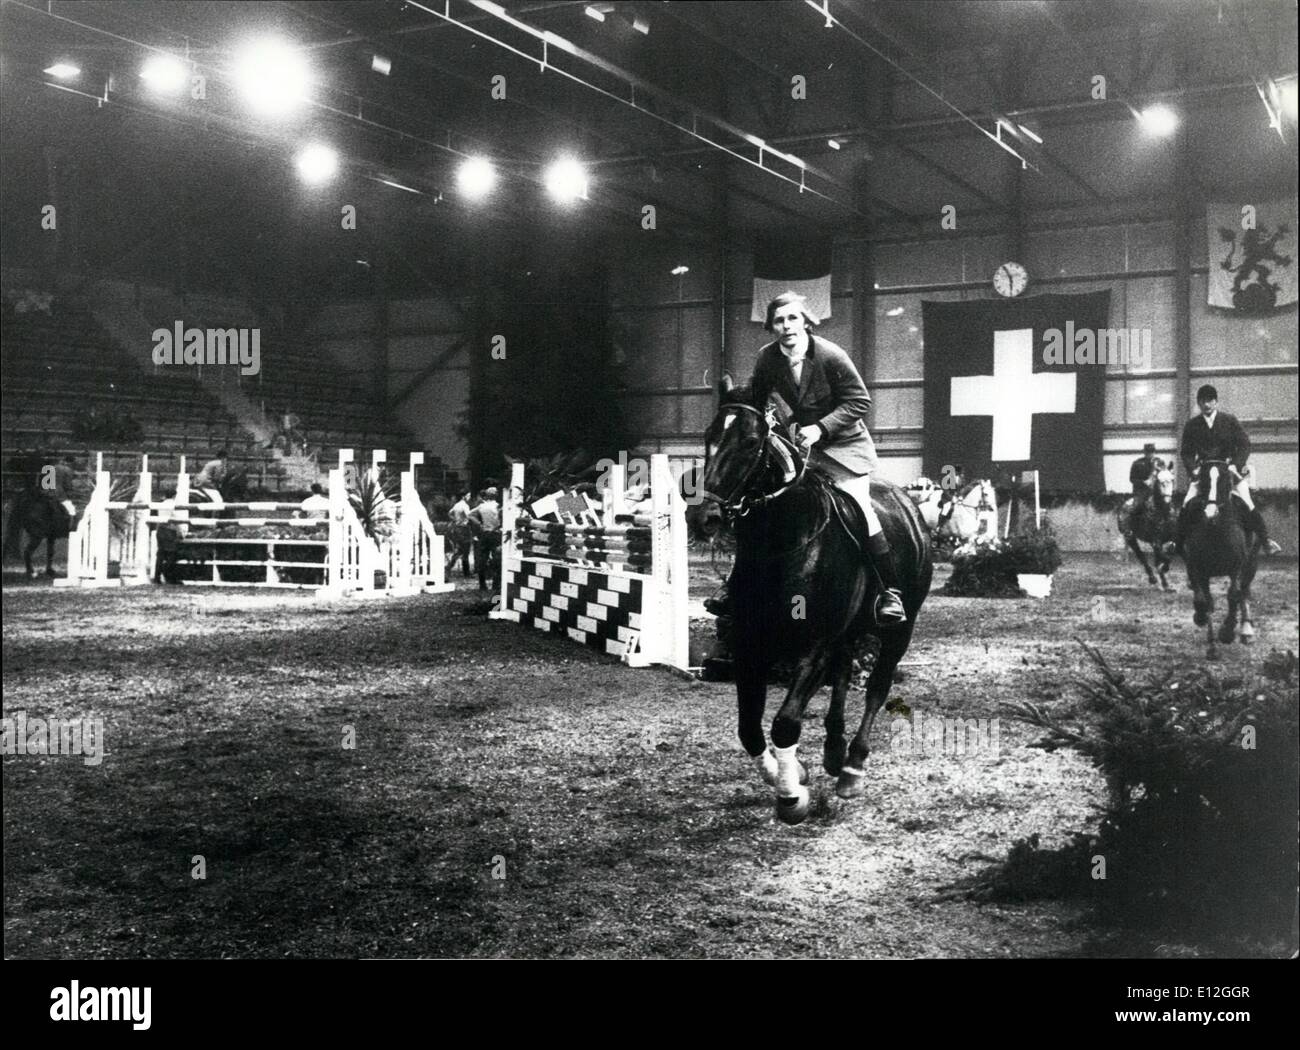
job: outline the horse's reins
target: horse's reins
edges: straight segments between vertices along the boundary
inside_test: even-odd
[[[772,503],[802,482],[807,469],[809,457],[801,454],[793,442],[774,430],[767,414],[746,403],[737,402],[721,406],[728,409],[741,409],[757,415],[762,419],[765,430],[761,451],[744,475],[737,489],[741,496],[734,502],[720,499],[716,500],[724,516],[730,523],[749,514],[754,507]],[[772,440],[785,446],[785,454],[798,464],[794,477],[775,491],[755,496],[746,491],[762,468],[769,463],[772,454],[771,445]],[[792,548],[770,554],[770,558],[782,557],[806,548],[825,530],[833,515],[823,507],[822,521],[808,539]]]
[[[730,514],[733,518],[746,516],[754,506],[764,505],[775,500],[800,483],[807,469],[808,457],[800,454],[796,445],[787,438],[775,432],[770,423],[767,414],[748,404],[739,402],[722,406],[728,409],[741,409],[762,417],[765,430],[761,452],[747,471],[738,487],[740,498],[734,504],[729,501],[718,500],[724,514]],[[762,467],[769,462],[771,454],[770,444],[773,440],[785,446],[787,456],[798,465],[794,478],[773,492],[754,496],[746,491]]]

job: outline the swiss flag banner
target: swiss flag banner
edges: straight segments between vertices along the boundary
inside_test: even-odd
[[[945,465],[959,466],[966,480],[985,477],[1001,480],[1023,470],[1040,470],[1045,489],[1104,492],[1102,433],[1107,357],[1096,348],[1116,345],[1115,334],[1103,328],[1108,322],[1110,292],[1103,291],[1077,295],[1041,295],[1020,299],[922,303],[924,331],[924,469],[927,477],[942,478]]]

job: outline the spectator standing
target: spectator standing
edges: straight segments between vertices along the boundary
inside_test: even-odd
[[[480,502],[469,513],[469,524],[476,538],[475,558],[477,567],[480,591],[489,589],[487,573],[490,560],[495,566],[491,587],[496,587],[496,574],[499,570],[501,535],[501,515],[498,501],[499,493],[495,486],[482,490]]]

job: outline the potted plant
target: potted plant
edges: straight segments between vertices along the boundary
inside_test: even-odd
[[[349,487],[347,494],[351,505],[365,533],[375,544],[378,549],[383,550],[384,541],[389,540],[397,530],[397,497],[401,480],[383,472],[377,475],[371,471],[358,472],[354,485]],[[387,574],[385,570],[376,568],[372,583],[376,589],[381,590],[387,586]]]
[[[1049,525],[1045,524],[1042,528],[1031,530],[1016,536],[1009,537],[1004,544],[1003,549],[1009,571],[1014,572],[1017,584],[1029,596],[1042,598],[1050,595],[1053,575],[1063,562],[1059,547]]]

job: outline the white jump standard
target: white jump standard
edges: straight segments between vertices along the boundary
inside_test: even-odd
[[[515,463],[502,509],[502,587],[492,618],[509,620],[565,635],[640,668],[658,663],[684,670],[689,668],[688,576],[684,503],[668,467],[667,455],[654,455],[651,462],[650,514],[638,503],[635,515],[625,501],[625,470],[620,464],[610,468],[610,484],[601,507],[588,503],[587,510],[560,510],[553,496],[534,502],[523,514],[524,465]]]
[[[299,512],[299,503],[257,502],[191,502],[189,476],[182,456],[174,501],[156,503],[152,498],[152,478],[145,455],[134,496],[128,501],[111,500],[112,479],[97,455],[95,488],[69,543],[67,579],[55,580],[55,586],[100,587],[150,583],[157,552],[156,525],[173,524],[187,531],[181,550],[203,551],[197,559],[179,562],[212,569],[209,579],[181,581],[190,585],[314,588],[321,597],[400,595],[454,590],[445,579],[443,544],[418,497],[414,476],[424,454],[411,452],[409,468],[401,473],[401,493],[396,505],[396,529],[390,536],[367,536],[348,499],[344,472],[353,450],[341,450],[338,467],[330,472],[329,520],[274,517],[212,517],[227,511]],[[226,527],[260,527],[268,524],[301,534],[272,537],[220,535]],[[222,569],[263,569],[261,580],[223,578]],[[327,527],[329,538],[304,538],[299,530]],[[387,454],[376,450],[368,473],[375,478]],[[315,561],[289,557],[315,551]],[[125,523],[114,523],[110,514],[125,514]],[[116,576],[110,574],[110,560],[119,563]],[[302,582],[303,575],[317,577],[310,582]]]

